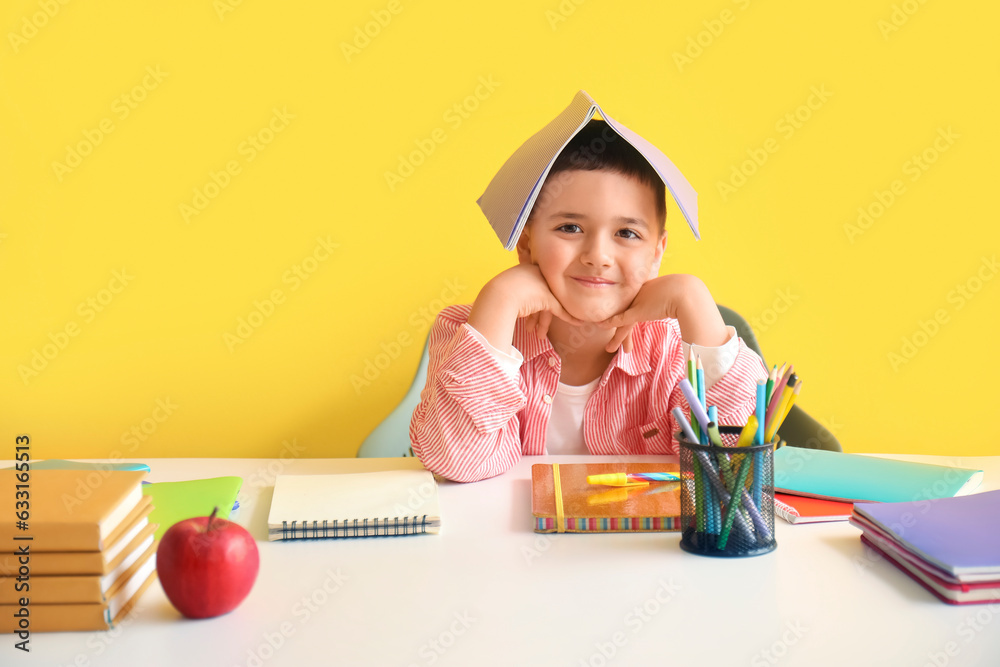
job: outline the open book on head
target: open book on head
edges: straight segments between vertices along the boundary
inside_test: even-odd
[[[579,90],[570,105],[553,120],[522,144],[501,167],[477,202],[507,250],[513,249],[553,164],[568,142],[599,112],[615,135],[604,139],[610,141],[621,137],[642,154],[664,182],[666,189],[677,203],[696,238],[700,239],[698,227],[697,193],[669,158],[646,140],[611,118],[585,91]],[[595,153],[601,147],[593,147]]]

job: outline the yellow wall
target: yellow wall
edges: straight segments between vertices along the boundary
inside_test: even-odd
[[[16,433],[30,433],[36,457],[276,456],[284,449],[300,456],[349,456],[409,387],[432,312],[451,302],[471,302],[484,282],[515,261],[491,232],[474,201],[510,152],[585,89],[614,117],[665,150],[699,192],[703,240],[695,243],[672,202],[668,213],[669,247],[663,270],[701,275],[717,299],[754,320],[768,362],[793,361],[805,382],[800,404],[826,424],[850,451],[985,454],[1000,451],[1000,427],[993,415],[1000,361],[992,339],[998,323],[996,176],[1000,9],[989,3],[735,1],[619,3],[575,0],[501,3],[382,1],[292,4],[226,0],[185,3],[29,1],[3,3],[0,57],[0,433],[10,455]],[[389,185],[385,175],[434,137],[442,140],[402,182]],[[383,363],[368,385],[357,382],[376,359]],[[858,224],[858,208],[882,214]]]

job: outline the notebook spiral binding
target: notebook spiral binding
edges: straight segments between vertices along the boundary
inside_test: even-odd
[[[281,539],[304,539],[391,536],[421,534],[427,533],[427,515],[389,519],[374,519],[334,521],[291,522],[283,521],[281,531],[282,535]]]

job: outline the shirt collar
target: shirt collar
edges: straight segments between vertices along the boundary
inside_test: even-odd
[[[629,375],[636,376],[650,371],[651,367],[649,363],[651,341],[650,332],[643,322],[638,322],[632,330],[632,352],[626,353],[621,349],[615,354],[608,368],[617,367]],[[521,352],[525,362],[529,362],[535,357],[541,355],[557,357],[557,353],[548,338],[540,338],[533,332],[528,332],[525,327],[525,318],[518,318],[516,322],[512,340],[513,346]]]

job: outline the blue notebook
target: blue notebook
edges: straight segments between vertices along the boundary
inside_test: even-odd
[[[777,492],[850,502],[864,501],[885,502],[900,502],[950,497],[971,493],[980,485],[983,475],[981,471],[822,450],[808,449],[784,446],[774,452],[774,487]]]

